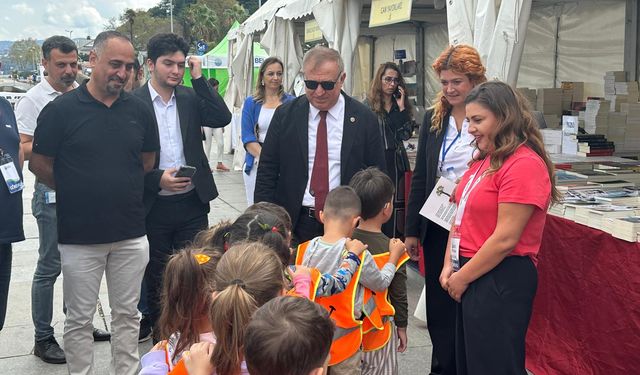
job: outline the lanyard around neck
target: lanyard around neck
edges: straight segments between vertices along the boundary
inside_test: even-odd
[[[455,224],[458,228],[461,224],[462,220],[466,206],[467,201],[472,191],[479,183],[485,175],[485,173],[479,174],[487,158],[485,157],[480,164],[479,168],[470,176],[468,181],[461,195],[461,198],[459,203],[455,220]]]
[[[449,127],[448,125],[445,130],[441,156],[440,170],[442,173],[442,170],[446,156],[449,152],[452,147],[461,136],[461,131],[458,131],[457,135],[456,136],[448,147],[447,146],[447,135]]]

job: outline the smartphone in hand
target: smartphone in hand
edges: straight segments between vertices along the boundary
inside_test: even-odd
[[[196,171],[196,168],[191,166],[181,166],[177,173],[176,172],[175,177],[186,177],[191,178],[195,175]]]
[[[401,94],[399,88],[396,88],[396,89],[393,94],[393,97],[397,99],[401,97]]]

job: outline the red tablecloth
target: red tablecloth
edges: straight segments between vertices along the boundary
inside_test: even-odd
[[[589,374],[621,375],[640,374],[640,244],[619,240],[606,233],[554,216],[548,215],[539,256],[538,272],[539,282],[527,338],[527,368],[536,375]]]

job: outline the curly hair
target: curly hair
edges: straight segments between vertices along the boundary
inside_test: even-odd
[[[413,107],[408,98],[405,80],[404,79],[397,64],[390,62],[381,64],[375,74],[374,78],[371,82],[370,88],[367,94],[367,101],[372,111],[378,114],[384,114],[385,110],[382,92],[382,78],[387,70],[391,69],[397,72],[398,83],[398,87],[402,87],[405,91],[404,101],[405,109],[410,115],[410,117],[413,117]]]
[[[466,97],[465,104],[476,103],[493,113],[497,120],[497,128],[493,142],[495,149],[491,153],[489,173],[493,173],[500,169],[506,159],[513,154],[520,145],[526,145],[538,155],[545,163],[551,183],[551,198],[554,203],[559,200],[560,195],[555,185],[554,167],[549,156],[545,150],[541,133],[538,128],[537,123],[533,117],[527,100],[517,90],[513,90],[508,84],[496,81],[490,81],[475,87]],[[478,155],[474,157],[470,163],[483,159],[488,155],[487,150],[479,150]]]
[[[483,65],[478,51],[472,46],[460,44],[462,45],[450,46],[441,53],[435,60],[432,66],[438,77],[443,70],[449,70],[455,73],[467,76],[471,83],[475,86],[487,81],[485,74],[487,70]],[[452,108],[445,96],[442,90],[438,92],[432,107],[433,111],[430,131],[439,133],[442,127],[442,121],[445,116]]]

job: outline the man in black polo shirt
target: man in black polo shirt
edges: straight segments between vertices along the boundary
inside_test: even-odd
[[[67,309],[64,334],[64,345],[70,374],[92,374],[93,370],[92,320],[95,310],[102,274],[106,274],[112,318],[112,374],[136,374],[138,366],[137,340],[139,325],[136,308],[140,290],[133,285],[140,285],[148,257],[148,244],[145,233],[145,213],[143,204],[144,174],[152,168],[159,145],[154,115],[143,102],[122,91],[131,73],[134,61],[134,49],[127,37],[117,32],[109,31],[97,35],[89,61],[93,68],[91,79],[88,83],[54,100],[42,110],[34,136],[33,151],[29,167],[42,182],[57,190],[58,238],[62,265],[64,296]]]

